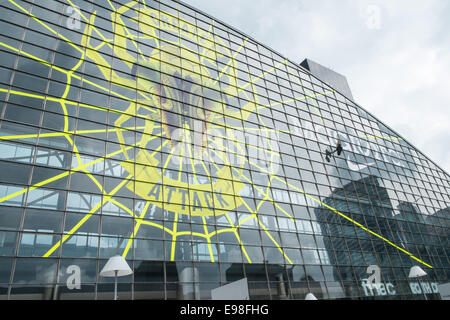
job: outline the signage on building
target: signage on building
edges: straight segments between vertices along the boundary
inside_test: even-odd
[[[345,151],[351,152],[357,155],[361,155],[392,164],[398,166],[408,168],[400,152],[396,150],[379,145],[379,144],[356,137],[343,132],[339,132],[316,123],[304,122],[302,125],[297,117],[289,116],[288,117],[293,130],[291,130],[292,133],[312,140],[316,140],[321,143],[328,145],[336,145],[339,138],[342,142],[342,146]],[[368,167],[375,164],[373,161],[362,165],[355,163],[347,157],[347,163],[350,169],[356,171],[361,171]],[[317,132],[317,139],[313,136],[313,132]]]
[[[363,289],[364,295],[368,297],[375,296],[380,296],[397,295],[398,292],[394,284],[390,282],[385,282],[371,283],[366,279],[361,279],[361,288]],[[409,286],[412,294],[416,295],[427,294],[434,294],[439,292],[438,287],[438,283],[434,282],[431,283],[427,282],[421,282],[420,284],[417,282],[409,282]]]

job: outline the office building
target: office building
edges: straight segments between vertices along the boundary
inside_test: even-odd
[[[119,278],[118,299],[211,299],[211,290],[241,279],[247,279],[250,299],[303,299],[310,292],[320,299],[424,299],[438,299],[437,284],[449,282],[449,174],[358,104],[340,88],[239,31],[179,1],[9,0],[0,3],[0,299],[113,299],[114,280],[98,275],[111,256],[123,255],[134,274]],[[407,276],[411,266],[420,266],[427,274],[420,282]],[[343,153],[334,152],[340,139]]]

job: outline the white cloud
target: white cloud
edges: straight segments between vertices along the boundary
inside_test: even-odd
[[[256,40],[270,47],[294,62],[300,62],[307,57],[346,75],[357,103],[361,105],[427,155],[443,169],[450,173],[450,95],[448,70],[450,70],[449,2],[444,0],[413,1],[409,0],[342,0],[338,1],[328,0],[307,1],[303,0],[264,0],[255,2],[250,0],[230,0],[225,2],[201,0],[190,0],[189,4],[200,9],[251,36]],[[377,12],[378,7],[379,21],[374,22]]]

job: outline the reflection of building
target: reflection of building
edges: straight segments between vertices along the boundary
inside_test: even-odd
[[[109,257],[119,254],[126,258],[135,274],[119,279],[119,299],[211,299],[211,289],[247,277],[251,299],[303,299],[309,291],[321,299],[352,299],[367,298],[361,284],[369,264],[380,265],[384,281],[395,286],[394,298],[411,297],[406,275],[412,263],[424,266],[434,281],[445,282],[449,278],[448,213],[449,175],[353,101],[344,78],[323,69],[304,69],[251,38],[178,1],[72,1],[74,8],[58,0],[27,1],[2,1],[0,13],[0,299],[112,299],[113,281],[97,275]],[[340,138],[344,155],[326,161],[323,155]]]
[[[436,211],[434,214],[430,215],[425,218],[425,223],[429,225],[429,226],[433,226],[436,228],[430,228],[429,230],[431,234],[436,234],[442,237],[441,241],[445,241],[445,237],[448,237],[450,228],[450,224],[448,219],[450,211],[450,207],[447,207],[447,208]]]
[[[367,274],[367,266],[374,265],[381,267],[383,284],[382,295],[411,294],[404,288],[405,271],[394,267],[400,267],[411,263],[400,256],[395,247],[386,245],[380,238],[358,228],[354,228],[354,224],[326,208],[322,207],[315,209],[316,216],[322,223],[322,229],[327,228],[331,237],[325,244],[326,248],[335,254],[330,254],[334,270],[335,277],[342,280],[348,296],[359,295],[355,290],[355,280],[357,286],[361,283],[360,291],[365,295],[377,295],[375,289],[373,294],[369,294],[364,281],[372,274]],[[423,241],[414,237],[420,237],[419,227],[425,229],[432,227],[424,223],[428,219],[418,212],[414,205],[406,202],[400,202],[397,208],[400,214],[395,215],[386,189],[380,185],[379,180],[376,176],[368,176],[359,180],[350,182],[341,188],[334,190],[331,196],[324,200],[325,204],[336,207],[353,220],[371,230],[380,230],[379,235],[398,245],[420,259],[431,261],[426,244],[420,245]],[[400,290],[394,289],[393,280],[398,280]],[[349,288],[345,285],[348,280]],[[396,266],[388,269],[387,266]]]
[[[385,247],[382,241],[371,238],[369,234],[363,230],[355,229],[354,224],[325,208],[316,208],[315,212],[318,220],[322,222],[322,229],[328,228],[330,237],[325,244],[329,252],[335,252],[331,256],[332,264],[339,266],[334,269],[335,277],[343,282],[347,296],[358,296],[357,289],[359,280],[367,277],[364,266],[375,264],[380,265],[386,257],[385,253]],[[386,230],[384,215],[389,199],[384,188],[380,187],[376,177],[369,176],[362,179],[348,183],[343,188],[335,189],[330,197],[324,200],[325,204],[335,207],[355,221],[372,229],[377,225]]]
[[[426,233],[422,236],[424,240],[425,246],[428,254],[434,263],[439,266],[446,267],[450,264],[448,257],[449,250],[447,245],[448,245],[450,237],[450,225],[448,217],[450,216],[450,206],[425,217],[426,226],[425,227]],[[447,270],[447,276],[441,273],[435,272],[437,279],[441,282],[446,280],[449,272]],[[447,252],[447,259],[444,253]]]

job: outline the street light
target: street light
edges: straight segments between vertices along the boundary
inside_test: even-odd
[[[427,275],[427,274],[423,269],[418,266],[414,266],[412,267],[411,267],[408,278],[418,278],[422,277]],[[424,294],[425,300],[428,300],[421,284],[420,280],[418,279],[419,285],[423,294]]]
[[[308,293],[305,298],[305,300],[318,300],[312,293]]]
[[[100,273],[100,276],[105,277],[115,277],[114,294],[114,300],[117,300],[117,277],[129,275],[133,273],[131,269],[124,258],[119,255],[117,255],[110,258],[105,265]]]

